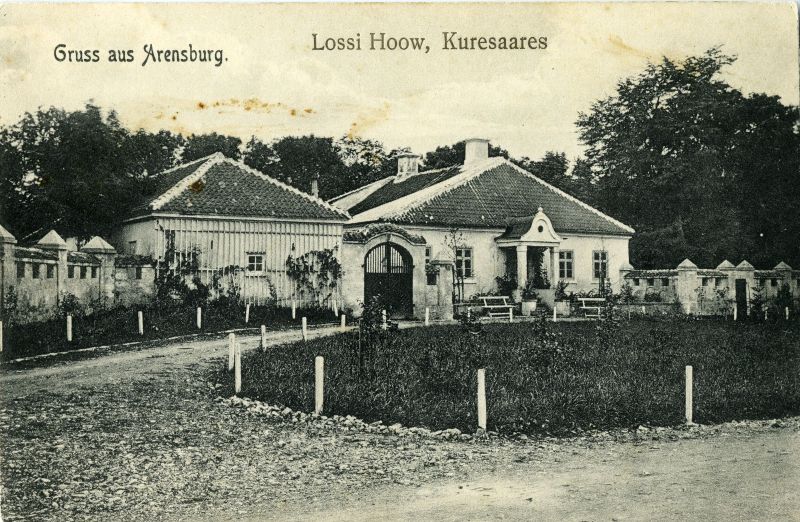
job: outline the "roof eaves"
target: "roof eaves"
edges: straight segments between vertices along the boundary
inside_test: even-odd
[[[243,163],[223,156],[223,161],[238,167],[245,171],[277,186],[278,187],[300,196],[313,203],[341,216],[346,219],[350,219],[350,214],[346,211],[310,194],[304,192],[287,184],[281,182],[255,169],[250,167]]]
[[[609,216],[580,200],[558,188],[548,183],[510,161],[504,160],[507,164],[525,175],[530,177],[546,187],[552,190],[562,196],[580,205],[586,209],[605,219],[615,225],[633,234],[636,231],[631,227]]]

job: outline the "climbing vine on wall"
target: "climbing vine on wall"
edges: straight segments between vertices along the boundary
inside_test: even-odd
[[[314,300],[321,304],[328,302],[336,293],[342,274],[342,268],[337,256],[337,248],[310,251],[300,256],[294,256],[295,249],[293,244],[292,252],[287,258],[286,263],[287,275],[294,283],[296,295],[302,298]]]

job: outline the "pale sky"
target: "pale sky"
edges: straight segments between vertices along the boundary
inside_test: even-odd
[[[592,102],[612,93],[618,79],[640,72],[648,62],[664,55],[677,59],[720,45],[739,60],[725,72],[728,82],[744,91],[779,95],[785,104],[798,104],[798,33],[795,3],[696,3],[626,4],[505,4],[233,5],[0,5],[0,124],[15,123],[24,112],[51,105],[75,110],[88,101],[116,111],[129,129],[167,129],[185,134],[215,132],[239,136],[245,141],[253,134],[266,141],[279,136],[311,134],[339,137],[349,132],[382,141],[387,148],[410,146],[417,154],[469,137],[486,137],[518,156],[540,157],[547,150],[565,151],[572,158],[581,152],[575,121],[578,113],[589,109]],[[311,51],[312,32],[323,36],[346,37],[361,33],[363,48],[368,46],[369,32],[425,38],[431,52]],[[548,49],[532,51],[442,51],[442,31],[455,31],[464,36],[547,36]],[[150,43],[160,49],[208,48],[223,49],[227,60],[221,67],[200,63],[142,65],[144,45]],[[100,49],[100,63],[59,63],[54,59],[53,48],[62,42],[69,49]],[[106,62],[108,49],[134,49],[135,63],[113,64]]]

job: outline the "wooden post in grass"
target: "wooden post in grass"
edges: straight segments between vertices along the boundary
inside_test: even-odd
[[[486,402],[485,379],[485,369],[477,369],[477,404],[478,428],[485,431],[487,427],[487,413]]]
[[[345,331],[346,327],[346,316],[345,314],[341,314],[340,325],[340,331],[343,332]]]
[[[767,321],[768,319],[768,309],[765,308],[764,311],[764,320]]]
[[[553,322],[556,322],[557,320],[557,310],[554,304],[553,313]]]
[[[388,326],[387,321],[387,313],[385,309],[383,310],[382,311],[382,328],[383,330],[387,330]]]
[[[232,371],[234,367],[235,351],[235,333],[230,333],[228,337],[228,371]]]
[[[198,329],[201,329],[202,325],[202,309],[201,307],[197,307],[196,318],[196,324]]]
[[[512,323],[513,321],[513,308],[509,308],[509,323]]]
[[[263,351],[266,349],[266,327],[265,325],[261,325],[260,349]]]
[[[471,319],[471,306],[468,306],[467,311],[467,321],[469,322]]]
[[[295,320],[296,318],[296,302],[293,298],[292,303],[292,307],[291,311],[292,315],[292,319]]]
[[[0,353],[2,353],[3,349],[3,322],[4,321],[0,320]]]
[[[737,321],[737,313],[738,311],[736,306],[734,306],[733,311],[733,321]]]
[[[138,330],[140,335],[143,335],[144,333],[143,313],[142,311],[138,311]]]
[[[67,315],[66,320],[66,328],[67,342],[71,342],[73,338],[72,323],[72,315]]]
[[[241,345],[236,342],[235,359],[234,377],[235,381],[235,395],[241,393],[242,384],[241,369]]]
[[[250,309],[250,304],[249,302],[246,306],[245,315],[245,323],[247,324],[249,323]]]
[[[302,333],[302,337],[303,341],[307,341],[307,319],[304,315],[304,317],[302,317],[302,327],[301,325]]]
[[[646,315],[646,308],[643,304],[642,309],[642,314],[645,315]]]
[[[321,415],[323,411],[324,393],[324,358],[318,355],[315,359],[315,412],[317,415]]]
[[[693,425],[693,368],[690,364],[685,367],[685,416],[687,425]]]
[[[788,307],[785,307],[785,318],[788,322],[790,316],[790,312]],[[2,351],[1,348],[0,351]],[[2,324],[1,322],[0,325]],[[1,336],[0,338],[1,340]],[[1,342],[0,344],[1,346]]]
[[[427,307],[425,309],[425,323],[424,321],[425,326],[429,326],[430,322],[430,309],[431,308]]]

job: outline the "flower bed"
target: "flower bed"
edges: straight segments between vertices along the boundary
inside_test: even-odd
[[[373,344],[362,340],[360,352],[358,332],[274,348],[266,352],[243,355],[243,396],[306,411],[313,410],[314,355],[325,356],[325,414],[354,415],[365,420],[424,427],[435,430],[451,428],[472,432],[476,428],[475,370],[486,367],[489,429],[504,432],[532,432],[566,433],[579,429],[623,427],[639,425],[674,425],[683,422],[684,365],[695,366],[695,422],[708,423],[734,419],[776,417],[800,413],[800,381],[796,370],[800,365],[800,327],[796,322],[782,325],[739,324],[711,321],[659,321],[639,320],[621,323],[529,323],[484,325],[482,334],[456,326],[438,326],[378,334]],[[231,388],[231,377],[221,370],[219,378]]]

